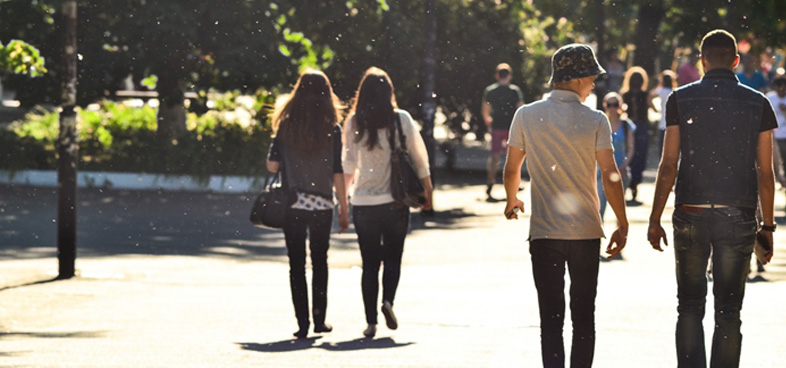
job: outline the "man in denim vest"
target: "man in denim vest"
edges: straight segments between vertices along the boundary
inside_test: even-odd
[[[701,80],[675,90],[668,99],[666,110],[667,127],[665,133],[663,154],[657,176],[655,194],[648,233],[648,240],[654,249],[661,251],[661,238],[666,244],[666,233],[659,222],[676,176],[675,207],[673,215],[674,241],[678,290],[678,319],[676,330],[678,367],[706,367],[703,325],[707,284],[705,273],[710,255],[713,263],[715,326],[711,354],[711,367],[738,367],[742,342],[740,313],[750,261],[758,226],[755,214],[758,202],[762,212],[761,235],[771,244],[774,229],[774,176],[772,160],[772,130],[777,127],[775,115],[768,99],[759,92],[741,84],[732,71],[739,61],[735,38],[725,30],[713,30],[703,37],[701,47],[701,61],[706,73]]]

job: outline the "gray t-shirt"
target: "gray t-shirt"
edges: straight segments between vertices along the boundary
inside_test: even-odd
[[[610,123],[604,113],[581,104],[578,94],[563,90],[554,90],[547,98],[521,107],[517,110],[512,122],[508,145],[525,150],[527,167],[531,180],[531,203],[530,240],[543,239],[578,240],[604,238],[599,211],[599,201],[596,186],[596,151],[612,148]]]

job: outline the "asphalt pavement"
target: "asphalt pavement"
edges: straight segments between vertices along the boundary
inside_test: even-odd
[[[15,185],[0,185],[0,367],[537,367],[541,365],[537,305],[526,239],[529,210],[516,222],[502,217],[504,202],[486,202],[482,174],[438,175],[434,217],[412,214],[412,229],[406,241],[401,279],[395,305],[400,327],[393,332],[381,325],[375,339],[361,338],[365,324],[360,287],[361,261],[354,233],[334,234],[329,256],[330,274],[327,319],[335,328],[330,334],[311,334],[308,339],[294,340],[291,335],[297,328],[289,292],[287,259],[281,232],[254,228],[246,220],[253,193],[207,193],[178,191],[83,188],[79,194],[79,277],[57,281],[55,189]],[[628,207],[631,229],[623,260],[601,263],[596,316],[597,340],[595,367],[675,367],[674,330],[676,319],[676,288],[672,247],[657,253],[646,243],[646,229],[653,189],[649,181],[640,187],[642,205]],[[786,256],[786,238],[776,231],[776,257],[765,273],[751,276],[742,313],[743,331],[742,367],[782,367],[786,349]],[[709,295],[705,325],[708,343],[712,335],[712,299]],[[776,215],[783,219],[786,200],[782,192],[778,193]],[[613,216],[607,216],[605,227],[608,235],[615,227]],[[565,342],[569,352],[570,322],[566,321]],[[493,193],[500,198],[504,193],[500,184]],[[527,188],[520,196],[528,202]],[[670,231],[669,217],[662,220]]]

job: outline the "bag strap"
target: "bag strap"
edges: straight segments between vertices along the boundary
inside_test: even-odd
[[[403,132],[400,115],[394,112],[396,116],[394,119],[394,124],[393,135],[391,135],[391,149],[395,148],[395,135],[398,134],[399,138],[399,148],[406,152],[406,137]]]
[[[275,184],[279,184],[280,187],[284,187],[284,167],[283,156],[280,162],[278,172],[268,175],[266,181],[265,188],[272,188]]]

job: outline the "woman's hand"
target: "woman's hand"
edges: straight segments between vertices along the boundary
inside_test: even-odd
[[[430,179],[430,175],[420,179],[424,189],[425,198],[425,202],[421,208],[423,210],[433,210],[433,187]]]
[[[347,231],[349,227],[350,221],[349,211],[347,206],[339,206],[339,234],[343,233]]]

